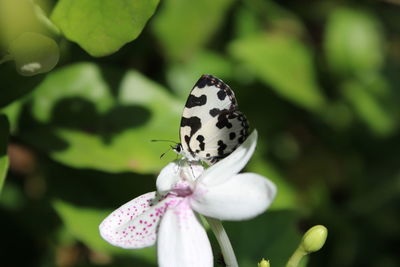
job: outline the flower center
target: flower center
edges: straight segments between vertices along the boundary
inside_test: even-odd
[[[185,197],[191,195],[193,192],[191,186],[191,184],[187,181],[183,181],[181,180],[174,184],[172,188],[172,192],[176,194],[177,196],[181,197]]]

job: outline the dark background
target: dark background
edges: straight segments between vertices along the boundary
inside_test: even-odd
[[[10,167],[0,197],[0,266],[156,266],[155,248],[131,251],[111,247],[99,237],[97,225],[114,209],[137,196],[155,189],[155,179],[159,170],[176,156],[171,152],[162,159],[158,158],[168,147],[167,143],[151,143],[150,139],[168,139],[178,141],[179,120],[188,92],[202,73],[212,74],[224,80],[235,92],[241,111],[246,114],[252,128],[259,131],[258,149],[246,169],[265,175],[278,185],[278,196],[272,207],[264,214],[250,221],[224,223],[232,242],[241,266],[255,266],[261,258],[270,259],[273,267],[283,266],[299,242],[302,234],[312,225],[323,224],[329,229],[328,239],[323,249],[309,257],[307,266],[361,266],[388,267],[400,265],[399,193],[400,189],[400,133],[399,129],[400,101],[400,1],[274,1],[252,0],[234,1],[188,0],[167,0],[161,2],[139,37],[111,55],[102,57],[92,57],[78,45],[62,36],[57,42],[60,48],[60,61],[49,73],[28,77],[18,74],[12,61],[0,64],[0,112],[7,116],[0,117],[4,130],[9,120],[8,156]],[[221,266],[221,258],[214,240],[216,266]],[[50,4],[46,13],[51,14],[55,1],[38,1]],[[0,155],[4,158],[6,150],[4,145]]]

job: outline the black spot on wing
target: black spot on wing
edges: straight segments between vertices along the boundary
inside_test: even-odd
[[[200,89],[205,87],[206,86],[215,86],[221,89],[226,89],[224,88],[228,87],[223,81],[216,77],[208,74],[203,74],[196,83],[195,86],[196,87],[200,88]]]
[[[206,75],[202,75],[198,81],[196,82],[195,87],[201,88],[200,89],[205,87],[207,84],[207,79]]]
[[[190,135],[190,137],[194,135],[201,127],[201,119],[195,116],[188,118],[182,117],[181,122],[181,127],[183,127],[187,126],[191,128]]]
[[[196,139],[199,141],[199,146],[202,152],[203,150],[204,152],[205,146],[204,139],[205,141],[205,139],[203,135],[198,135]],[[198,153],[197,150],[196,152]]]
[[[225,113],[227,113],[230,112],[226,109],[221,109],[223,110],[216,108],[214,108],[210,110],[209,113],[212,117],[215,117],[220,114]]]
[[[219,113],[220,115],[220,109],[216,108],[214,108],[210,110],[209,113],[212,117],[214,117],[218,115]]]
[[[200,88],[200,89],[205,87],[206,86],[213,86],[219,82],[222,82],[219,79],[211,75],[203,74],[196,83],[195,86],[196,87]]]
[[[233,111],[237,109],[237,101],[236,101],[234,93],[230,87],[221,80],[218,78],[211,75],[205,74],[203,74],[196,83],[193,89],[197,88],[200,89],[204,88],[207,86],[211,87],[212,86],[216,87],[217,91],[216,93],[218,98],[222,101],[226,99],[227,95],[231,104],[229,110]]]
[[[223,113],[218,116],[218,123],[217,121],[216,126],[220,129],[224,128],[225,127],[229,128],[228,129],[232,128],[232,124],[230,123],[228,119],[229,113]]]
[[[219,140],[217,144],[218,144],[218,154],[219,156],[223,156],[224,155],[224,151],[227,147],[227,145],[221,140]]]
[[[206,95],[202,95],[198,97],[192,94],[190,94],[187,100],[185,107],[188,108],[192,108],[192,107],[205,105],[207,101],[207,97]]]
[[[221,101],[225,99],[227,95],[225,91],[226,90],[219,90],[217,94],[218,97]]]
[[[233,140],[236,136],[235,132],[231,132],[229,135],[230,140]]]
[[[185,141],[189,148],[190,137],[187,135],[185,135],[184,138]]]
[[[240,144],[244,142],[248,136],[249,132],[248,133],[249,126],[247,118],[241,113],[242,112],[237,111],[237,118],[241,123],[241,127],[242,127],[239,133],[239,136],[238,141]]]

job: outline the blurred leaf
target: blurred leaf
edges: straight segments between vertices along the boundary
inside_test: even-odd
[[[174,64],[168,69],[167,74],[167,79],[170,86],[174,91],[177,94],[183,98],[186,99],[195,82],[199,79],[202,74],[211,74],[220,78],[225,79],[232,77],[233,73],[232,66],[231,62],[221,55],[214,52],[208,51],[202,51],[197,54],[192,58],[185,63],[180,63]]]
[[[102,239],[99,233],[99,224],[113,211],[109,210],[101,210],[89,208],[77,207],[62,201],[58,200],[53,202],[53,206],[68,230],[75,238],[82,242],[93,250],[101,252],[116,254],[129,255],[139,258],[151,263],[155,262],[155,247],[153,247],[135,250],[128,250],[112,246]]]
[[[154,191],[155,187],[155,175],[141,175],[136,173],[128,172],[113,174],[96,170],[71,168],[67,166],[48,160],[43,166],[43,173],[49,198],[55,198],[66,202],[72,205],[89,207],[99,209],[113,209],[119,206],[123,203],[138,196],[150,191]]]
[[[102,113],[111,108],[115,101],[108,85],[102,76],[101,70],[95,64],[85,63],[78,63],[80,64],[71,65],[58,70],[48,75],[44,81],[38,86],[34,96],[34,101],[32,107],[33,115],[41,122],[48,122],[51,120],[52,112],[56,105],[64,99],[73,98],[78,98],[85,99],[91,102],[98,113]],[[66,112],[72,112],[73,108],[78,109],[80,108],[77,103],[69,108],[72,109]]]
[[[47,34],[51,35],[51,31],[49,29],[45,24],[49,23],[44,23],[43,14],[39,6],[34,3],[34,1],[24,0],[15,1],[13,0],[0,0],[0,44],[4,50],[7,50],[9,43],[16,39],[20,35],[27,32],[42,34]]]
[[[103,56],[111,54],[118,50],[125,44],[137,38],[143,29],[147,21],[153,14],[158,4],[159,0],[127,0],[123,1],[105,0],[101,1],[83,0],[61,0],[57,2],[51,17],[54,22],[62,31],[68,39],[77,43],[90,54],[93,56]]]
[[[9,52],[15,61],[16,63],[17,70],[21,75],[30,76],[47,72],[53,69],[57,63],[59,58],[59,51],[57,43],[52,39],[41,34],[27,32],[20,35],[9,45]]]
[[[297,218],[293,212],[285,211],[267,211],[267,212],[249,221],[233,222],[224,222],[224,226],[231,240],[239,262],[239,266],[249,267],[254,266],[263,257],[270,260],[271,266],[284,266],[288,259],[296,248],[300,241],[301,237],[296,228],[296,224]]]
[[[54,23],[47,16],[47,15],[52,7],[51,0],[37,0],[35,1],[29,1],[33,4],[33,8],[37,19],[41,24],[41,27],[45,29],[46,29],[46,33],[56,40],[62,39],[61,38],[60,31]]]
[[[3,156],[7,154],[8,139],[9,133],[9,124],[8,120],[6,116],[2,114],[0,114],[0,156]]]
[[[262,29],[262,24],[256,14],[251,9],[242,7],[236,12],[235,13],[235,32],[237,37],[240,38],[244,38],[244,37],[253,35],[261,31]]]
[[[383,45],[383,38],[381,26],[378,21],[373,15],[362,10],[343,8],[337,8],[330,16],[326,27],[324,44],[327,60],[332,70],[338,74],[344,76],[378,71],[382,66],[384,58]]]
[[[0,64],[1,81],[0,86],[0,108],[3,108],[17,99],[27,94],[33,90],[43,79],[45,75],[36,75],[32,77],[24,77],[20,75],[16,72],[12,62],[8,62],[6,63]]]
[[[301,42],[287,35],[272,35],[260,34],[254,36],[236,40],[229,47],[231,54],[240,62],[252,72],[262,81],[268,85],[280,95],[296,104],[313,111],[315,111],[323,106],[324,102],[324,97],[321,93],[315,77],[314,65],[311,51]]]
[[[223,20],[228,9],[233,2],[232,0],[222,0],[218,1],[208,0],[189,1],[185,0],[170,0],[164,2],[158,14],[154,19],[152,27],[155,34],[160,41],[168,57],[173,60],[185,60],[192,56],[211,39],[213,35],[218,29]]]
[[[354,115],[351,109],[344,100],[340,100],[340,101],[330,103],[330,104],[325,107],[323,111],[319,114],[324,121],[328,124],[334,129],[340,131],[347,129],[351,126],[354,121]]]
[[[24,195],[24,193],[20,187],[13,183],[4,183],[4,181],[3,180],[4,185],[3,190],[2,188],[0,199],[0,203],[1,207],[6,209],[9,210],[21,210],[26,203],[26,199]]]
[[[7,117],[4,115],[0,114],[0,194],[3,187],[7,172],[9,163],[8,161],[7,150],[8,143],[9,129],[9,123]]]
[[[0,114],[5,114],[7,117],[10,124],[10,132],[11,134],[15,132],[17,130],[18,126],[18,121],[21,110],[22,105],[22,101],[15,101],[15,102],[9,105],[4,108],[0,108]]]
[[[394,114],[391,113],[387,103],[381,103],[376,95],[370,88],[364,84],[356,80],[352,80],[347,82],[342,85],[342,92],[347,101],[349,101],[355,110],[358,115],[368,126],[375,134],[381,135],[385,136],[391,133],[395,130],[396,123],[396,119],[394,118]]]
[[[58,46],[54,39],[58,37],[58,30],[45,15],[42,9],[34,1],[22,0],[18,1],[6,0],[0,0],[0,45],[6,56],[2,60],[15,60],[18,72],[22,75],[26,76],[30,76],[50,71],[58,62],[59,54]]]
[[[9,0],[0,0],[0,56],[4,54],[3,61],[0,65],[1,80],[0,89],[0,109],[29,92],[42,80],[43,76],[39,75],[31,78],[20,77],[16,72],[12,62],[5,62],[9,60],[16,60],[17,70],[23,74],[31,75],[50,70],[54,65],[58,59],[58,49],[57,45],[52,39],[55,35],[56,28],[51,29],[51,24],[45,16],[39,6],[32,1],[24,0],[17,1]]]
[[[4,184],[8,169],[9,165],[9,160],[7,156],[0,156],[0,195]]]
[[[236,35],[240,38],[253,35],[265,29],[265,25],[266,25],[275,32],[287,33],[294,36],[300,36],[305,35],[306,29],[301,20],[299,19],[297,14],[271,0],[253,0],[251,1],[244,1],[242,6],[239,10],[235,12],[236,17],[235,20],[236,26],[235,24]]]
[[[81,63],[64,68],[50,74],[44,83],[40,85],[35,93],[32,104],[33,113],[36,119],[47,125],[52,125],[52,128],[41,126],[39,131],[35,134],[25,135],[25,139],[37,146],[41,146],[44,150],[49,142],[43,142],[44,135],[43,130],[52,133],[65,142],[66,146],[50,148],[50,155],[55,159],[67,165],[80,168],[92,168],[110,172],[133,171],[141,173],[151,173],[159,170],[169,158],[175,157],[172,152],[167,158],[160,159],[160,155],[169,146],[164,143],[151,143],[150,139],[167,139],[174,140],[178,138],[179,121],[183,103],[178,102],[167,93],[165,89],[149,80],[138,72],[130,71],[118,77],[118,81],[104,80],[109,77],[110,72],[88,63]],[[111,91],[118,95],[114,98]],[[112,83],[115,87],[109,88]]]

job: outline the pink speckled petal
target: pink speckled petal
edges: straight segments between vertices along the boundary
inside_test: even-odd
[[[99,226],[101,236],[108,242],[113,245],[124,248],[141,248],[150,246],[155,243],[159,223],[161,218],[164,214],[167,207],[176,201],[175,197],[167,198],[158,202],[156,200],[156,192],[150,192],[134,199],[120,207],[108,216]]]
[[[206,216],[222,220],[241,220],[253,218],[265,211],[272,202],[276,194],[276,186],[266,178],[260,175],[252,173],[244,173],[232,177],[225,182],[214,186],[206,186],[202,184],[197,184],[195,191],[190,200],[190,204],[195,211]]]
[[[158,245],[158,262],[160,267],[213,267],[213,259],[210,242],[203,227],[192,211],[186,198],[175,207],[167,210],[161,222],[160,227],[157,245]]]
[[[197,180],[206,185],[216,185],[222,183],[231,177],[235,175],[241,171],[245,166],[251,157],[255,150],[257,139],[258,134],[255,129],[248,137],[243,144],[238,147],[234,152],[227,157],[213,165],[204,171],[202,175]]]

